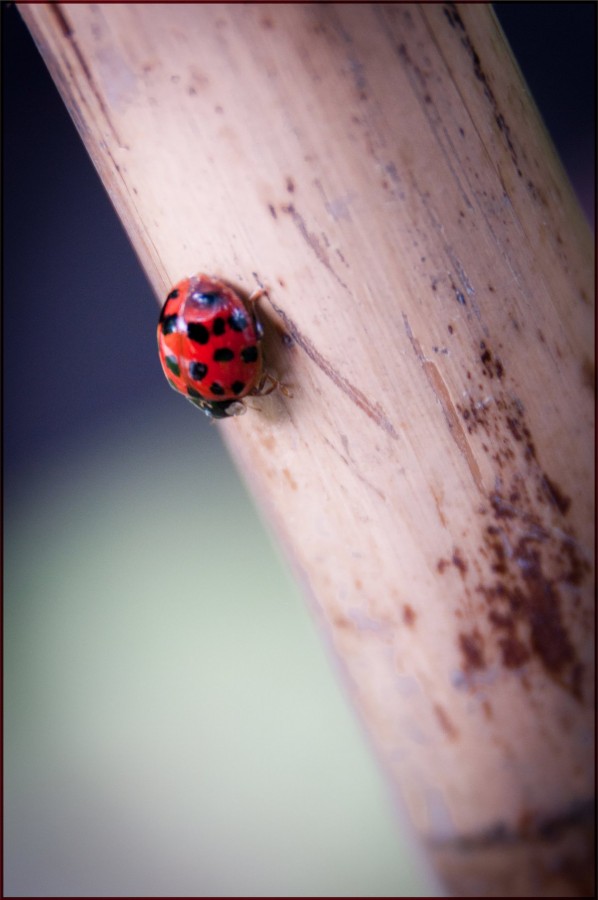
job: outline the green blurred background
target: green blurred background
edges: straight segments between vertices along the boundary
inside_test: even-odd
[[[166,386],[155,351],[156,302],[60,100],[15,7],[3,6],[4,232],[5,668],[4,889],[10,896],[431,895],[435,887],[401,822],[365,737],[342,692],[342,683],[299,591],[259,519],[220,442],[218,430]],[[562,150],[589,215],[592,211],[595,6],[590,4],[512,4],[499,11],[537,98],[544,90],[561,116]],[[544,59],[544,79],[534,83],[533,50]],[[541,106],[557,141],[554,111]],[[531,70],[520,53],[532,51]]]
[[[8,510],[6,546],[5,859],[7,892],[22,895],[200,895],[419,894],[425,885],[420,869],[397,835],[389,798],[298,592],[268,538],[212,427],[173,394],[172,410],[155,422],[147,409],[93,433],[32,471]]]

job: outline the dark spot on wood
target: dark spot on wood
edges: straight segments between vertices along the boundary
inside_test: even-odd
[[[578,659],[564,620],[559,585],[565,583],[579,587],[590,570],[590,565],[578,553],[575,542],[565,534],[557,538],[539,523],[531,519],[528,513],[507,505],[499,494],[491,496],[491,505],[499,525],[486,525],[482,549],[486,551],[495,580],[477,586],[476,590],[484,599],[488,607],[487,620],[496,635],[497,643],[504,667],[511,669],[518,668],[535,658],[549,675],[577,699],[581,701],[584,666]],[[518,492],[511,491],[510,496],[517,497]]]
[[[560,561],[568,567],[563,571],[558,580],[571,585],[580,586],[586,576],[590,573],[591,569],[589,563],[582,559],[579,555],[573,541],[564,538],[559,548],[560,552]]]
[[[275,209],[273,205],[272,204],[268,204],[268,208],[272,217],[277,220],[277,214]]]
[[[489,499],[496,519],[511,519],[516,517],[517,513],[512,504],[505,500],[503,498],[497,491],[489,496]]]
[[[409,627],[413,627],[416,619],[416,613],[409,604],[403,604],[403,620],[405,624]]]
[[[564,517],[567,513],[571,504],[571,499],[563,495],[563,494],[556,484],[544,473],[539,483],[540,484],[551,504],[556,507]]]
[[[593,362],[589,358],[585,357],[581,365],[581,378],[583,385],[595,394],[595,387],[596,383],[595,374],[595,367]]]
[[[289,175],[286,180],[286,188],[289,193],[293,193],[295,190],[295,185],[291,177]]]
[[[498,643],[502,653],[502,660],[504,667],[512,669],[519,668],[527,662],[530,658],[530,654],[525,645],[514,636],[509,636],[499,639]]]
[[[452,557],[452,562],[456,569],[457,568],[462,578],[464,578],[467,572],[467,565],[465,561],[461,556],[459,550],[455,550]]]
[[[484,657],[484,648],[482,636],[478,630],[475,629],[469,633],[460,633],[458,637],[459,644],[462,655],[462,660],[463,668],[466,673],[470,673],[475,670],[484,669],[486,665]]]
[[[444,709],[440,704],[435,703],[433,706],[434,711],[442,729],[450,740],[452,741],[456,741],[459,735],[457,730]]]
[[[495,377],[500,380],[502,380],[504,373],[504,368],[500,359],[492,354],[491,350],[487,346],[484,340],[480,342],[480,347],[482,351],[480,357],[484,372],[487,377],[491,379]]]
[[[289,469],[285,467],[282,471],[285,478],[293,491],[297,491],[298,486],[292,474]]]

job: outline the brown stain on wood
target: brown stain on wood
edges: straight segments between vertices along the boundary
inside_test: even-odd
[[[298,487],[297,483],[294,478],[289,469],[285,467],[282,471],[285,478],[288,483],[293,491],[297,491]]]
[[[437,703],[433,703],[433,709],[435,714],[443,731],[449,739],[449,740],[454,741],[458,739],[459,733],[457,729],[442,706]]]
[[[462,666],[465,673],[470,674],[476,670],[481,670],[487,667],[484,652],[484,642],[481,634],[477,628],[469,632],[461,632],[458,636],[458,643],[462,656]]]
[[[408,604],[404,604],[402,612],[403,614],[403,620],[406,625],[412,629],[415,624],[416,618],[416,614],[412,607]]]
[[[468,403],[456,406],[471,440],[478,443],[482,451],[491,455],[496,471],[495,488],[486,494],[486,502],[479,512],[480,538],[476,560],[485,560],[485,569],[460,568],[468,597],[478,596],[484,600],[483,611],[489,630],[483,637],[479,631],[463,632],[457,637],[465,674],[485,667],[494,656],[493,647],[505,670],[515,670],[537,661],[549,677],[581,702],[584,667],[571,634],[570,618],[575,615],[576,591],[590,576],[591,567],[567,522],[572,501],[543,469],[523,405],[511,391],[503,389],[502,382],[508,379],[503,366],[496,371],[496,356],[488,344],[484,342],[479,356],[480,378],[496,384],[490,403],[484,401],[485,385],[479,384],[480,395],[470,394]],[[437,561],[437,571],[442,575],[455,559]]]

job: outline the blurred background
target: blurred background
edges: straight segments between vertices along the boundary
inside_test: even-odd
[[[430,895],[436,890],[390,800],[382,774],[343,694],[341,681],[296,586],[220,443],[218,429],[169,389],[160,370],[155,347],[156,299],[15,5],[2,4],[4,330],[5,714],[4,894],[13,896]],[[506,3],[494,6],[590,220],[594,217],[595,3]]]

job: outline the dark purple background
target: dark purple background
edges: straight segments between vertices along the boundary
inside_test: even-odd
[[[163,380],[155,349],[156,301],[120,223],[15,5],[2,5],[3,182],[5,459],[7,486],[45,453],[57,453],[90,431],[132,412],[159,415],[163,405],[177,402]],[[588,215],[593,222],[595,138],[594,132],[596,7],[594,3],[507,3],[494,6]],[[187,406],[181,403],[181,414],[188,414]]]

